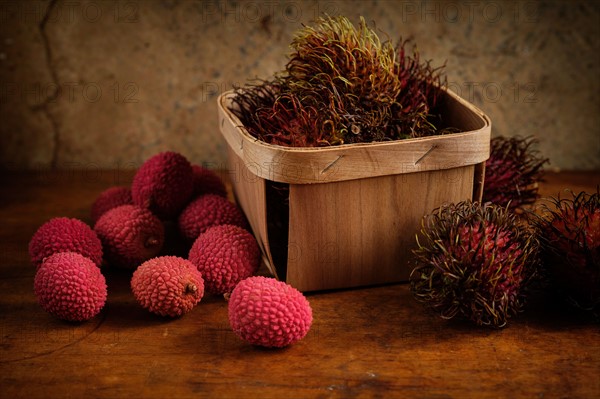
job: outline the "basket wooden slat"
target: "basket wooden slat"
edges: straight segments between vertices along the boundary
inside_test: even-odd
[[[392,175],[349,181],[335,182],[324,185],[294,184],[290,186],[290,232],[289,241],[291,248],[288,257],[288,280],[301,290],[316,290],[375,284],[407,280],[410,270],[405,266],[411,255],[410,251],[415,247],[415,226],[419,225],[422,216],[445,201],[458,201],[464,198],[464,193],[473,190],[473,165],[454,169],[450,175],[447,170],[426,172],[415,174]],[[452,184],[446,184],[448,178],[452,179]]]

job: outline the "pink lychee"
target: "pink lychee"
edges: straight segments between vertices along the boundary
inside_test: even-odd
[[[194,177],[194,188],[192,197],[197,197],[206,194],[215,194],[223,197],[227,197],[227,190],[221,178],[216,173],[211,170],[198,165],[194,165],[192,166]]]
[[[51,219],[45,223],[35,232],[30,241],[29,246],[29,254],[32,261],[38,268],[45,258],[56,253],[63,252],[76,252],[81,254],[92,260],[97,266],[101,266],[103,252],[101,243],[95,232],[86,224],[80,220],[72,218],[61,217]]]
[[[98,314],[105,304],[107,297],[107,288],[104,276],[94,262],[79,253],[71,252],[63,252],[52,255],[44,260],[37,272],[34,281],[34,291],[39,303],[44,310],[63,320],[74,321],[83,321],[91,318]]]
[[[190,241],[194,241],[198,236],[210,227],[225,224],[231,224],[246,228],[247,224],[244,215],[237,205],[218,195],[212,194],[207,194],[201,196],[194,200],[183,210],[178,219],[178,223],[180,232],[184,238]]]
[[[268,347],[284,347],[300,340],[308,333],[312,323],[312,310],[308,301],[303,294],[288,284],[272,278],[257,276],[245,279],[236,286],[230,297],[228,307],[230,325],[237,336],[251,344]]]
[[[107,211],[116,207],[123,205],[133,204],[131,189],[127,187],[116,186],[107,189],[100,194],[92,205],[91,214],[94,223]]]
[[[146,309],[156,314],[163,316],[178,317],[192,310],[202,298],[204,293],[204,286],[203,279],[200,273],[192,263],[185,259],[173,256],[164,256],[151,259],[139,266],[133,274],[131,281],[131,289],[137,301]]]
[[[260,250],[254,237],[247,231],[239,226],[231,225],[220,225],[209,228],[196,239],[189,253],[189,260],[195,265],[202,274],[208,292],[215,294],[221,294],[230,293],[240,281],[251,276],[258,270],[260,263]]]
[[[145,261],[159,254],[163,246],[164,240],[164,228],[162,222],[148,210],[135,205],[123,205],[110,210],[100,217],[94,228],[103,245],[107,261],[114,265],[126,268],[135,268]]]
[[[173,152],[164,152],[156,155],[147,160],[139,169],[132,182],[132,195],[134,203],[141,207],[150,209],[153,213],[162,218],[168,219],[176,216],[190,200],[192,194],[194,177],[192,167],[188,160],[180,154]]]

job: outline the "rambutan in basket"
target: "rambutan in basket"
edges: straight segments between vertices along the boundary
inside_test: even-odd
[[[272,274],[302,291],[333,289],[406,281],[412,269],[412,251],[416,246],[415,234],[420,230],[422,216],[444,203],[472,199],[481,200],[485,165],[490,149],[491,121],[482,111],[445,88],[440,99],[442,119],[446,125],[460,129],[460,133],[392,141],[313,148],[294,148],[268,144],[251,136],[231,110],[234,91],[223,93],[218,99],[220,129],[228,145],[228,163],[235,196],[246,215],[262,251],[264,261]]]

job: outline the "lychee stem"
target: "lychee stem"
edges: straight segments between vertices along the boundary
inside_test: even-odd
[[[147,248],[151,248],[155,247],[159,245],[159,241],[156,237],[152,236],[150,236],[146,241],[144,245]]]
[[[197,292],[197,289],[196,285],[192,284],[193,283],[188,283],[185,287],[184,293],[187,294],[193,294]]]

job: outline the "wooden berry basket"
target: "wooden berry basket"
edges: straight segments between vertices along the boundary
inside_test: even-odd
[[[445,90],[442,96],[442,118],[447,125],[459,128],[461,133],[376,143],[343,145],[324,148],[293,148],[267,144],[251,136],[231,110],[233,91],[223,93],[218,99],[220,129],[228,144],[228,161],[235,196],[247,217],[263,253],[263,258],[271,273],[302,291],[333,289],[406,281],[411,271],[412,250],[416,246],[415,237],[424,215],[444,203],[470,199],[481,199],[485,162],[489,156],[491,123],[484,113],[449,90]],[[276,194],[283,190],[286,194],[286,205]]]

